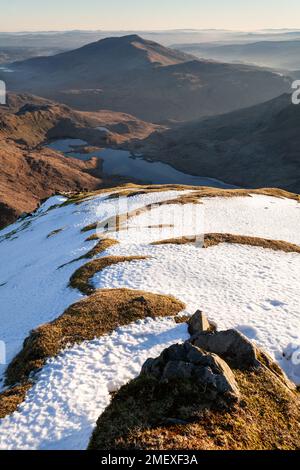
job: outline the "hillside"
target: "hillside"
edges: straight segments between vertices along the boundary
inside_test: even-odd
[[[9,94],[8,99],[8,105],[0,108],[0,140],[1,144],[0,161],[1,170],[0,177],[0,228],[15,220],[21,213],[33,211],[38,205],[40,201],[59,191],[65,192],[83,190],[90,190],[109,185],[120,180],[107,177],[103,178],[100,161],[96,159],[86,162],[64,157],[60,154],[39,146],[51,139],[67,137],[83,138],[93,145],[116,145],[133,138],[139,139],[146,137],[159,127],[139,120],[129,115],[104,110],[97,113],[84,113],[76,112],[67,107],[30,95],[19,95]]]
[[[271,101],[246,109],[205,120],[195,121],[164,132],[155,133],[143,142],[137,144],[136,148],[148,158],[165,162],[184,172],[196,175],[208,175],[234,185],[245,187],[259,187],[263,186],[278,187],[299,193],[300,189],[299,154],[300,136],[299,132],[300,112],[300,107],[292,104],[290,95],[284,95]]]
[[[102,448],[104,438],[111,448],[140,446],[144,448],[176,447],[203,448],[293,449],[299,445],[299,393],[294,385],[300,383],[299,365],[295,357],[299,351],[299,297],[300,241],[299,196],[279,190],[261,189],[255,191],[169,186],[147,186],[129,185],[69,197],[55,196],[45,201],[35,213],[0,231],[0,285],[3,327],[2,338],[6,345],[6,365],[0,365],[0,449],[86,449],[100,418],[93,445]],[[199,385],[211,377],[205,398],[222,408],[212,407],[201,421],[203,406]],[[202,322],[190,320],[197,309],[206,312],[210,331],[198,334]],[[146,360],[142,373],[166,374],[167,382],[156,386],[152,378],[132,380],[139,377]],[[133,438],[132,425],[135,421],[141,425]],[[194,354],[184,359],[182,348]],[[172,353],[174,362],[184,361],[172,370]],[[191,370],[200,380],[191,380]],[[170,354],[160,353],[172,346]],[[235,341],[220,341],[224,336]],[[152,410],[152,422],[147,421]],[[174,388],[174,369],[177,382]]]
[[[136,35],[132,35],[119,38],[107,38],[75,50],[49,57],[31,59],[9,65],[15,73],[0,74],[0,78],[5,78],[10,88],[14,90],[30,92],[51,99],[56,100],[78,109],[86,111],[94,111],[105,109],[132,114],[141,119],[153,122],[160,122],[168,120],[188,120],[207,115],[219,114],[259,103],[275,97],[287,91],[290,86],[290,80],[270,71],[255,67],[218,63],[207,60],[198,60],[191,56],[143,39]]]
[[[8,139],[24,143],[29,146],[36,146],[52,139],[67,137],[82,138],[88,140],[91,145],[102,145],[106,143],[115,144],[121,143],[135,138],[142,139],[148,136],[160,127],[149,122],[145,122],[127,114],[110,111],[103,109],[93,113],[75,111],[67,106],[28,94],[8,94],[7,106],[0,106],[0,139]]]
[[[19,43],[18,46],[3,47],[3,35],[2,38],[0,33],[1,46],[0,47],[0,65],[23,60],[28,60],[29,58],[48,55],[57,54],[62,51],[63,48],[59,47],[39,47],[35,45],[32,47],[26,47],[22,46],[22,40],[19,39]]]

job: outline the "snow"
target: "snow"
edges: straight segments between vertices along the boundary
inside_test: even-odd
[[[300,384],[300,336],[293,342],[289,343],[283,352],[284,358],[281,364],[284,368],[292,380],[296,383]]]
[[[134,224],[141,233],[141,228],[159,221],[163,224],[168,224],[180,219],[183,233],[190,231],[190,236],[201,228],[203,233],[227,233],[258,237],[278,240],[282,240],[300,245],[300,204],[296,201],[288,199],[283,199],[260,195],[253,195],[249,197],[237,197],[225,199],[220,197],[206,198],[201,199],[202,204],[185,206],[177,205],[154,207],[151,212],[142,214],[134,219]],[[120,233],[121,238],[131,239],[132,231],[126,236]],[[188,219],[192,220],[192,226]],[[133,224],[130,220],[129,225]]]
[[[283,240],[300,244],[300,205],[295,201],[264,196],[229,198],[206,198],[198,205],[172,205],[154,206],[158,202],[175,198],[183,192],[166,191],[113,200],[107,199],[108,193],[91,198],[77,205],[63,205],[65,198],[58,196],[49,199],[33,214],[0,231],[0,270],[1,322],[0,345],[6,352],[8,364],[21,348],[31,329],[56,318],[71,304],[83,298],[81,293],[68,287],[69,278],[77,268],[87,261],[81,260],[57,269],[62,265],[89,251],[97,242],[85,242],[88,233],[82,233],[81,228],[100,220],[98,231],[103,231],[102,222],[118,213],[124,214],[153,203],[152,210],[129,218],[126,229],[119,232],[112,226],[109,236],[121,242],[100,255],[149,255],[149,259],[110,266],[93,278],[94,286],[101,288],[125,287],[173,295],[187,304],[186,313],[191,314],[200,307],[220,328],[236,328],[269,352],[296,383],[300,383],[298,353],[300,346],[299,288],[300,254],[278,252],[256,247],[225,244],[201,250],[201,240],[204,232],[224,232]],[[0,448],[37,449],[82,449],[86,447],[96,420],[109,402],[109,393],[137,375],[144,360],[156,355],[171,343],[185,340],[187,336],[185,325],[176,325],[172,319],[147,320],[117,330],[111,335],[75,346],[62,352],[58,357],[51,359],[38,375],[36,383],[17,412],[0,421]],[[153,241],[197,233],[200,244],[151,246]],[[2,377],[6,366],[0,364]],[[48,238],[49,233],[60,231]]]
[[[300,255],[295,253],[286,253],[248,246],[225,244],[205,249],[193,245],[147,246],[125,245],[125,244],[108,249],[109,254],[118,255],[149,255],[149,260],[114,265],[95,275],[93,280],[95,287],[108,288],[125,287],[173,295],[187,304],[187,310],[191,315],[198,309],[202,310],[218,325],[219,329],[236,328],[253,340],[275,358],[289,374],[290,369],[282,359],[282,352],[290,341],[297,338],[300,330],[299,301],[299,289]]]
[[[69,280],[74,271],[87,261],[82,260],[58,269],[62,265],[77,258],[92,248],[93,244],[84,242],[88,233],[81,233],[81,228],[96,221],[112,216],[120,209],[118,201],[107,200],[108,193],[77,205],[55,206],[63,203],[65,199],[58,196],[51,198],[42,205],[32,216],[20,221],[0,232],[0,255],[1,263],[0,267],[1,325],[0,340],[6,344],[7,364],[11,361],[21,348],[24,340],[32,329],[61,315],[68,306],[82,298],[81,292],[68,288]],[[148,204],[178,196],[178,192],[169,191],[164,193],[155,193],[131,198],[130,202],[124,209],[133,210]],[[5,365],[0,365],[0,381],[5,369]],[[50,233],[62,229],[62,231],[54,236],[47,238]]]
[[[74,450],[86,449],[92,432],[99,416],[110,402],[110,392],[115,391],[130,380],[138,375],[143,364],[148,357],[157,357],[163,349],[177,342],[181,342],[188,337],[186,325],[182,324],[177,325],[172,318],[156,321],[149,318],[129,326],[120,328],[111,335],[78,345],[64,352],[54,359],[50,360],[38,377],[38,381],[28,394],[26,400],[20,407],[18,412],[1,420],[0,431],[0,449]]]
[[[95,128],[95,129],[100,131],[108,133],[110,132],[108,128],[100,126],[98,127]]]
[[[291,243],[300,244],[300,205],[297,201],[289,199],[284,199],[260,195],[253,195],[250,197],[244,197],[230,198],[226,201],[222,198],[215,198],[203,199],[205,211],[205,233],[216,232],[238,234],[286,241]]]

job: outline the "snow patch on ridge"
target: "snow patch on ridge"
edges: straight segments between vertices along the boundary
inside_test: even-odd
[[[176,325],[173,319],[167,319],[158,320],[146,319],[125,327],[120,328],[111,335],[80,344],[63,352],[56,358],[49,360],[39,375],[36,385],[30,390],[24,403],[20,406],[19,411],[5,418],[0,421],[0,449],[8,449],[27,450],[31,449],[48,450],[82,450],[86,449],[92,432],[99,416],[110,402],[110,393],[117,390],[122,386],[140,373],[141,367],[148,357],[156,357],[167,347],[174,343],[188,339],[187,328],[184,324]]]
[[[110,233],[108,237],[117,239],[120,243],[100,255],[150,255],[150,259],[110,266],[93,278],[95,287],[106,288],[126,287],[173,295],[187,304],[187,313],[191,314],[200,307],[218,324],[219,329],[236,328],[268,351],[285,370],[293,381],[298,382],[299,368],[293,361],[300,329],[299,304],[300,254],[277,252],[257,247],[223,244],[204,250],[195,245],[173,245],[151,246],[152,241],[205,232],[219,232],[278,239],[300,244],[300,204],[292,200],[256,195],[251,197],[225,198],[203,198],[200,204],[189,208],[176,204],[161,206],[128,220],[128,230]],[[142,363],[150,356],[157,356],[167,345],[185,340],[187,336],[186,325],[176,325],[172,319],[145,320],[119,329],[111,335],[75,346],[62,352],[58,357],[50,359],[39,374],[36,383],[17,412],[0,421],[0,447],[5,449],[85,449],[97,418],[110,401],[109,393],[139,374]],[[65,199],[59,196],[49,199],[33,214],[0,231],[0,285],[1,307],[0,341],[5,341],[8,363],[21,348],[31,329],[60,316],[68,306],[83,297],[79,292],[68,287],[69,278],[75,270],[87,261],[81,260],[57,270],[62,265],[89,251],[97,242],[85,242],[88,233],[82,233],[81,229],[87,225],[116,215],[126,201],[110,200],[108,193],[88,199],[78,205],[72,204],[58,207]],[[156,193],[137,195],[127,200],[129,211],[179,196],[184,192],[167,191]],[[6,366],[0,366],[0,374],[4,372]]]

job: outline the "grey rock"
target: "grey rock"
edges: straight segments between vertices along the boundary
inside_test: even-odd
[[[214,371],[218,370],[218,373],[215,374],[216,378],[217,384],[216,382],[217,390],[221,393],[229,393],[235,396],[239,396],[239,390],[233,373],[231,369],[227,363],[215,354],[210,355],[214,360],[214,367],[211,369]]]
[[[182,361],[169,361],[166,365],[163,371],[162,377],[162,381],[170,380],[175,379],[191,379],[194,367],[193,364],[184,362]]]
[[[141,372],[142,375],[150,375],[152,370],[152,367],[154,360],[153,358],[148,358],[144,364],[143,364]]]
[[[190,319],[188,322],[188,330],[190,335],[193,336],[193,335],[207,331],[210,331],[211,327],[210,323],[205,315],[202,311],[198,310]]]
[[[186,361],[187,357],[186,351],[184,345],[182,344],[174,344],[165,350],[160,356],[164,362],[171,361]]]
[[[197,347],[196,347],[190,343],[186,342],[184,345],[184,347],[186,355],[186,359],[190,362],[194,364],[196,364],[207,365],[207,361],[205,358],[206,355],[204,351]]]
[[[194,370],[194,376],[197,381],[202,385],[204,385],[212,387],[216,389],[216,375],[215,375],[210,367],[200,366],[196,366]]]
[[[230,401],[239,400],[239,390],[233,373],[225,361],[215,354],[202,350],[188,342],[181,345],[179,344],[173,345],[165,350],[157,359],[148,359],[145,363],[142,369],[142,373],[153,377],[162,382],[166,382],[174,380],[191,380],[195,385],[199,387],[199,391],[205,399],[211,402],[216,400],[220,395],[230,397]]]
[[[240,369],[246,369],[259,366],[259,362],[257,359],[257,349],[246,337],[236,330],[232,329],[227,331],[215,332],[204,332],[193,336],[190,341],[194,345],[209,352],[217,354],[227,362],[232,367]]]
[[[159,357],[155,359],[151,358],[147,359],[147,360],[142,367],[141,374],[142,375],[146,375],[151,376],[158,379],[160,378],[164,365],[163,364],[160,357]]]

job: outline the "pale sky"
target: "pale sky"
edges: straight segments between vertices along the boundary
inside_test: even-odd
[[[192,28],[196,29],[209,28],[244,30],[254,30],[268,28],[294,28],[300,29],[300,0],[294,0],[81,0],[0,0],[0,31],[31,31],[77,29],[130,30],[179,29]]]

